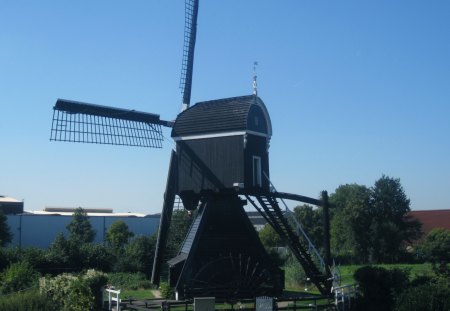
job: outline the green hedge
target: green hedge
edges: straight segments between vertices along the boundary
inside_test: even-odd
[[[5,311],[58,311],[60,310],[56,304],[52,300],[48,299],[46,295],[39,293],[38,289],[34,289],[23,292],[16,293],[4,296],[0,296],[0,310]]]

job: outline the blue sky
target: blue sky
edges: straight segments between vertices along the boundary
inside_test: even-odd
[[[251,94],[253,61],[258,61],[259,94],[267,106],[272,119],[273,133],[270,150],[271,178],[278,190],[316,197],[323,189],[332,193],[340,184],[355,183],[371,186],[383,174],[400,179],[414,209],[450,209],[450,2],[446,1],[206,1],[200,2],[194,72],[192,102]],[[154,149],[53,142],[49,141],[53,105],[57,98],[62,98],[132,109],[160,114],[162,119],[174,119],[180,108],[181,94],[179,88],[184,28],[184,1],[18,1],[0,0],[0,193],[24,200],[26,210],[39,210],[46,206],[64,206],[103,207],[126,212],[158,213],[161,209],[170,151],[175,144],[168,138],[163,149]]]

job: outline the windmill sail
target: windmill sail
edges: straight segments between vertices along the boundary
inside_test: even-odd
[[[53,109],[54,109],[50,140],[55,141],[80,142],[87,143],[135,146],[157,148],[161,148],[163,139],[161,126],[170,126],[170,122],[160,120],[159,115],[141,112],[133,110],[128,110],[60,99],[58,99]]]
[[[185,23],[184,44],[183,53],[182,68],[180,82],[180,87],[182,90],[182,95],[183,99],[182,106],[182,110],[189,108],[191,95],[193,69],[194,53],[196,38],[197,19],[198,13],[198,8],[199,0],[185,0]]]

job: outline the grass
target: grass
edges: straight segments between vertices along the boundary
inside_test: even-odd
[[[423,264],[386,264],[372,265],[374,266],[381,267],[387,269],[396,269],[405,270],[409,272],[410,281],[420,276],[433,276],[434,274],[431,263],[425,263]],[[368,265],[341,265],[343,266],[338,266],[340,271],[341,277],[341,285],[355,284],[356,283],[353,277],[355,271],[362,267]],[[305,288],[304,284],[298,284],[286,283],[285,292],[300,292],[305,293]],[[318,294],[319,293],[315,286],[309,284],[307,293]]]
[[[150,289],[144,289],[130,290],[126,289],[121,291],[121,299],[125,299],[130,297],[135,300],[148,299],[150,299],[155,298]]]
[[[397,269],[409,271],[410,280],[414,279],[419,276],[431,276],[435,274],[432,269],[432,265],[428,263],[423,264],[384,264],[374,265],[372,266],[380,267],[384,268],[388,270],[393,269]],[[345,266],[340,266],[341,278],[341,284],[351,284],[355,283],[353,276],[356,270],[367,265],[347,265]]]

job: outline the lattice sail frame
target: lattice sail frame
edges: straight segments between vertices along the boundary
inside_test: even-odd
[[[54,141],[75,142],[116,145],[145,147],[156,148],[162,148],[163,137],[161,125],[167,126],[167,122],[159,120],[159,115],[135,111],[96,105],[66,100],[58,99],[53,109],[54,109],[50,140]]]

